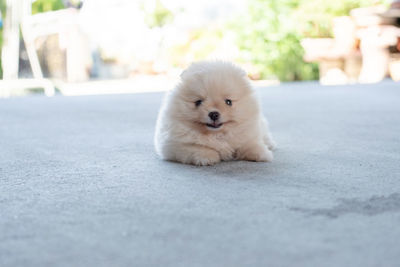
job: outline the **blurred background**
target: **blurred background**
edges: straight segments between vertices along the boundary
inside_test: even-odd
[[[183,69],[194,60],[221,59],[233,61],[242,66],[253,81],[264,85],[295,81],[318,80],[325,85],[357,83],[372,83],[387,79],[400,80],[400,1],[380,0],[347,0],[329,1],[285,0],[281,1],[257,0],[186,1],[182,0],[35,0],[0,0],[0,28],[1,67],[0,96],[5,97],[43,91],[48,95],[59,93],[65,95],[124,93],[167,90],[173,86]]]

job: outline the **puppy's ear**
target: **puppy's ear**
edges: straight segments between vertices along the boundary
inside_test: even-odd
[[[248,76],[246,71],[240,66],[232,63],[230,63],[233,68],[234,68],[238,75],[243,77],[244,76],[248,77],[246,76]]]
[[[248,76],[247,73],[244,69],[240,68],[238,68],[239,75],[240,74],[243,78],[243,76],[247,77]]]
[[[200,77],[203,73],[203,71],[199,70],[194,70],[191,68],[189,68],[185,70],[180,74],[181,79],[183,80],[187,80]]]
[[[187,74],[187,70],[184,70],[180,75],[180,77],[182,80],[186,78],[185,77]]]

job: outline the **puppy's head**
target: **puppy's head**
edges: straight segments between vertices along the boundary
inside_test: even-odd
[[[181,82],[175,90],[175,115],[178,119],[203,133],[209,133],[217,131],[229,131],[229,129],[247,121],[256,118],[259,111],[257,102],[253,95],[253,91],[245,72],[240,68],[228,62],[214,61],[209,62],[199,62],[193,64],[181,74]]]

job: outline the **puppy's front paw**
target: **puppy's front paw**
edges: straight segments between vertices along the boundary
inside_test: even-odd
[[[271,162],[273,159],[273,153],[264,145],[256,145],[249,147],[244,150],[239,157],[239,159],[248,160],[248,161],[265,162]]]
[[[276,150],[277,146],[276,142],[270,139],[268,143],[266,143],[267,146],[269,150],[273,151]]]
[[[213,165],[221,161],[219,154],[215,151],[210,149],[211,150],[207,150],[203,149],[203,150],[196,151],[196,153],[194,153],[192,158],[190,164],[201,166]]]

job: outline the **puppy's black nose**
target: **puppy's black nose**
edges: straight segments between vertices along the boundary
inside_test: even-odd
[[[218,120],[220,115],[219,112],[214,111],[212,112],[211,112],[207,115],[209,116],[211,120],[215,121]]]

